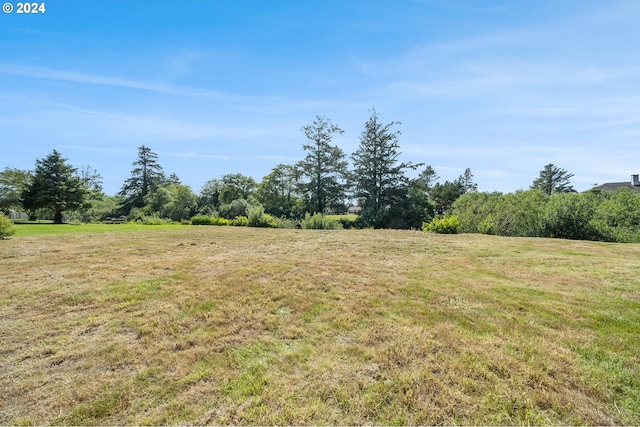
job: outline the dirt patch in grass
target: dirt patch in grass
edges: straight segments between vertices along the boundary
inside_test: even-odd
[[[329,231],[176,226],[172,227],[92,232],[89,226],[76,233],[20,236],[0,243],[0,424],[509,424],[640,424],[640,246],[471,235],[445,236],[403,231]]]

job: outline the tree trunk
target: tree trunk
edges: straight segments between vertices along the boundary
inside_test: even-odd
[[[63,223],[62,216],[62,212],[60,211],[56,211],[54,217],[54,224],[61,224]]]

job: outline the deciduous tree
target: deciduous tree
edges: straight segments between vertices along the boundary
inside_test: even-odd
[[[238,199],[248,199],[251,194],[256,188],[257,184],[253,178],[244,175],[240,173],[234,174],[227,174],[222,177],[221,182],[221,187],[219,196],[220,198],[220,204],[229,204]]]
[[[222,187],[222,182],[218,179],[211,179],[204,184],[200,191],[198,198],[198,211],[199,213],[208,215],[219,208],[220,204],[220,194]]]
[[[21,208],[21,194],[29,185],[33,179],[33,175],[31,171],[23,170],[9,167],[5,167],[4,171],[0,171],[0,212],[8,213],[12,210],[17,210]]]
[[[301,200],[298,189],[300,186],[300,170],[290,165],[278,164],[270,173],[264,177],[258,186],[256,192],[256,198],[264,207],[266,213],[280,217],[284,216],[289,217],[297,216],[298,212],[295,211]]]
[[[188,186],[181,184],[171,184],[162,186],[157,189],[145,199],[144,213],[170,219],[174,221],[191,218],[196,212],[198,201],[197,197]]]

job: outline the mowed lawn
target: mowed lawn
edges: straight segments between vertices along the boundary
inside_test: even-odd
[[[204,226],[75,226],[72,232],[57,234],[44,226],[20,226],[17,235],[0,243],[0,424],[119,424],[508,424],[640,424],[640,246],[559,240],[507,238],[478,235],[436,235],[420,232],[375,230],[317,231]]]

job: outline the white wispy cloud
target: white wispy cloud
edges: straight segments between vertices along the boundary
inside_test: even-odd
[[[168,84],[158,81],[137,80],[90,74],[44,67],[19,65],[8,63],[0,63],[0,74],[13,75],[23,77],[40,79],[65,81],[75,83],[118,87],[179,96],[205,98],[215,100],[241,102],[248,102],[263,99],[258,97],[245,96],[206,89],[188,87]]]
[[[164,151],[157,153],[169,157],[189,158],[206,159],[216,159],[227,160],[232,158],[232,156],[207,154],[192,152],[168,152]]]
[[[124,149],[112,147],[88,146],[84,145],[62,144],[57,147],[64,149],[69,149],[87,151],[102,153],[121,154],[133,154],[137,152],[134,150]]]

